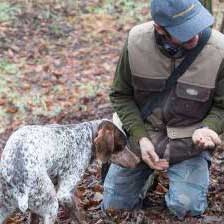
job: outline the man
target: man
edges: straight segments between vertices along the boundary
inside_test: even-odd
[[[102,205],[103,209],[113,208],[122,209],[130,209],[141,208],[147,181],[153,170],[167,170],[169,181],[169,190],[165,197],[166,204],[170,211],[178,217],[182,218],[189,214],[193,216],[201,215],[207,207],[207,194],[209,183],[209,163],[212,149],[221,143],[218,135],[224,130],[224,36],[217,31],[213,30],[206,44],[197,57],[162,99],[156,101],[156,106],[146,119],[142,117],[142,111],[147,102],[154,97],[164,93],[167,81],[170,76],[188,54],[198,47],[214,20],[213,16],[196,0],[151,0],[151,12],[153,21],[136,26],[130,32],[119,61],[111,91],[110,98],[115,112],[128,136],[134,151],[141,156],[143,162],[134,169],[123,168],[113,164],[110,168],[104,183],[104,196]],[[135,150],[139,148],[139,152]]]

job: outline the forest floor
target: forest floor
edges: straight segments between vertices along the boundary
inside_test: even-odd
[[[10,134],[19,127],[28,124],[40,124],[55,123],[66,124],[101,118],[111,118],[112,112],[108,96],[109,89],[112,81],[120,52],[130,29],[136,24],[150,19],[147,0],[134,1],[130,0],[84,0],[80,1],[70,0],[41,0],[32,1],[22,0],[1,0],[0,5],[0,150],[2,150]],[[197,218],[188,217],[184,220],[180,221],[173,217],[164,206],[164,195],[168,188],[168,182],[164,174],[159,175],[158,182],[154,189],[148,192],[148,197],[151,201],[150,207],[146,209],[132,212],[120,212],[110,211],[110,217],[105,217],[100,210],[103,189],[100,183],[100,167],[95,163],[90,166],[78,188],[77,195],[80,201],[80,207],[85,213],[89,224],[110,224],[114,223],[133,224],[151,223],[155,224],[164,223],[186,223],[190,224],[203,223],[224,223],[224,180],[223,176],[224,170],[224,152],[216,152],[211,168],[211,177],[208,198],[209,206],[204,216]],[[7,223],[29,223],[29,215],[15,214]],[[58,216],[58,223],[71,223],[61,209]]]

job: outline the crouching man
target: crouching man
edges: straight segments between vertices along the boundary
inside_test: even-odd
[[[130,32],[119,61],[110,95],[111,101],[114,109],[122,123],[123,128],[129,137],[131,149],[141,156],[143,162],[133,169],[123,168],[113,164],[110,168],[104,183],[104,196],[102,205],[103,209],[113,208],[122,209],[132,209],[141,208],[144,196],[143,191],[145,183],[154,170],[167,170],[169,179],[169,190],[165,196],[166,204],[169,210],[178,217],[182,218],[189,214],[193,216],[201,215],[207,207],[207,195],[209,183],[209,165],[212,149],[221,143],[218,135],[223,131],[224,125],[224,65],[223,61],[224,51],[224,36],[219,32],[210,28],[213,23],[214,19],[198,0],[151,0],[151,12],[153,21],[135,26]]]

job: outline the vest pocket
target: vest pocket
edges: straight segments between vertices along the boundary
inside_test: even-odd
[[[165,89],[166,81],[165,79],[152,79],[144,78],[137,76],[133,76],[132,79],[132,81],[134,89],[134,97],[137,104],[141,109],[147,102],[149,100],[153,97],[159,94]]]
[[[208,101],[211,93],[211,90],[207,88],[204,88],[196,86],[188,85],[189,84],[178,83],[176,87],[176,93],[177,97],[185,99],[190,100],[201,102],[205,102]]]
[[[188,84],[178,83],[174,89],[171,92],[169,96],[166,101],[164,108],[164,114],[166,118],[167,125],[172,126],[179,126],[183,125],[184,126],[193,124],[201,121],[205,117],[211,107],[213,92],[215,92],[211,89],[190,85]]]
[[[134,88],[137,90],[144,91],[161,92],[165,89],[166,81],[165,79],[153,79],[145,78],[137,76],[132,76],[132,80]]]

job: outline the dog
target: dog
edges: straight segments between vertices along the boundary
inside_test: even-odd
[[[74,198],[75,187],[80,180],[91,161],[96,158],[102,160],[104,163],[114,156],[113,162],[128,167],[135,167],[139,162],[138,158],[126,149],[127,144],[125,134],[111,122],[108,120],[98,120],[94,121],[68,125],[31,125],[20,128],[10,136],[2,153],[0,164],[0,224],[6,221],[11,214],[17,209],[24,213],[28,210],[31,212],[31,223],[39,223],[42,219],[44,224],[52,224],[56,222],[59,204],[68,210],[71,218],[78,223],[81,223],[80,218]],[[117,155],[122,151],[122,156]]]

